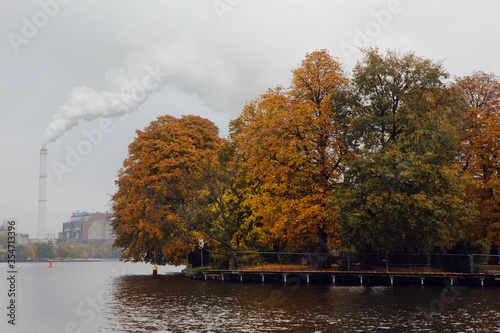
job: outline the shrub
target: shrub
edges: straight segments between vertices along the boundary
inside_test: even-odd
[[[449,250],[447,252],[448,256],[443,257],[443,269],[453,272],[458,272],[469,273],[471,268],[470,265],[470,254],[482,254],[483,249],[481,244],[475,243],[465,240],[460,240]],[[479,260],[481,260],[476,257],[473,264],[473,272],[476,273],[480,272],[481,268]]]
[[[220,254],[212,254],[212,256],[210,258],[210,265],[215,269],[227,269],[229,266],[228,256],[226,254],[222,254],[218,253]]]
[[[264,257],[260,254],[256,252],[246,252],[248,253],[244,253],[241,259],[241,265],[250,266],[250,267],[254,266],[258,266],[262,265],[265,261]]]
[[[192,268],[193,277],[194,279],[203,280],[205,279],[203,272],[203,271],[207,268],[203,267]]]

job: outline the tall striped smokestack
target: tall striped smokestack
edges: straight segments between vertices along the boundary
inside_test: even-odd
[[[39,195],[38,224],[38,228],[37,239],[41,240],[46,238],[46,220],[47,188],[47,150],[45,146],[42,146],[40,153],[40,164],[39,187]]]

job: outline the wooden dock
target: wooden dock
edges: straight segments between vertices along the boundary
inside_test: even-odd
[[[303,283],[307,284],[314,283],[342,285],[440,285],[447,282],[450,286],[463,285],[467,285],[483,287],[496,287],[500,286],[500,274],[493,273],[479,273],[475,274],[463,273],[431,272],[388,272],[366,271],[353,271],[349,272],[343,271],[272,271],[264,270],[260,271],[254,270],[205,270],[203,273],[206,280],[215,280],[240,282],[271,283],[292,284]]]

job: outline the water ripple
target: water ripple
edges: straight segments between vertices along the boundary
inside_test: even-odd
[[[217,281],[193,281],[173,274],[156,280],[145,277],[124,276],[115,278],[110,285],[110,294],[106,308],[107,323],[99,332],[292,332],[482,332],[500,332],[500,291],[496,289],[470,289],[462,291],[458,297],[442,300],[443,291],[447,286],[422,288],[402,287],[333,287],[317,285],[284,286],[279,284],[254,284],[224,283]]]

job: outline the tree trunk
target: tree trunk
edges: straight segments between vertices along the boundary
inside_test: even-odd
[[[371,248],[370,245],[367,245],[361,255],[360,260],[360,268],[364,270],[367,270],[372,268],[371,252]]]
[[[489,265],[499,265],[499,256],[498,258],[499,253],[499,249],[498,245],[492,244],[490,248],[490,254],[488,262]]]
[[[328,263],[329,253],[326,241],[327,239],[327,235],[324,229],[320,229],[317,234],[318,238],[318,244],[314,252],[315,252],[315,256],[317,260],[316,269],[326,269],[330,268],[330,264]]]

